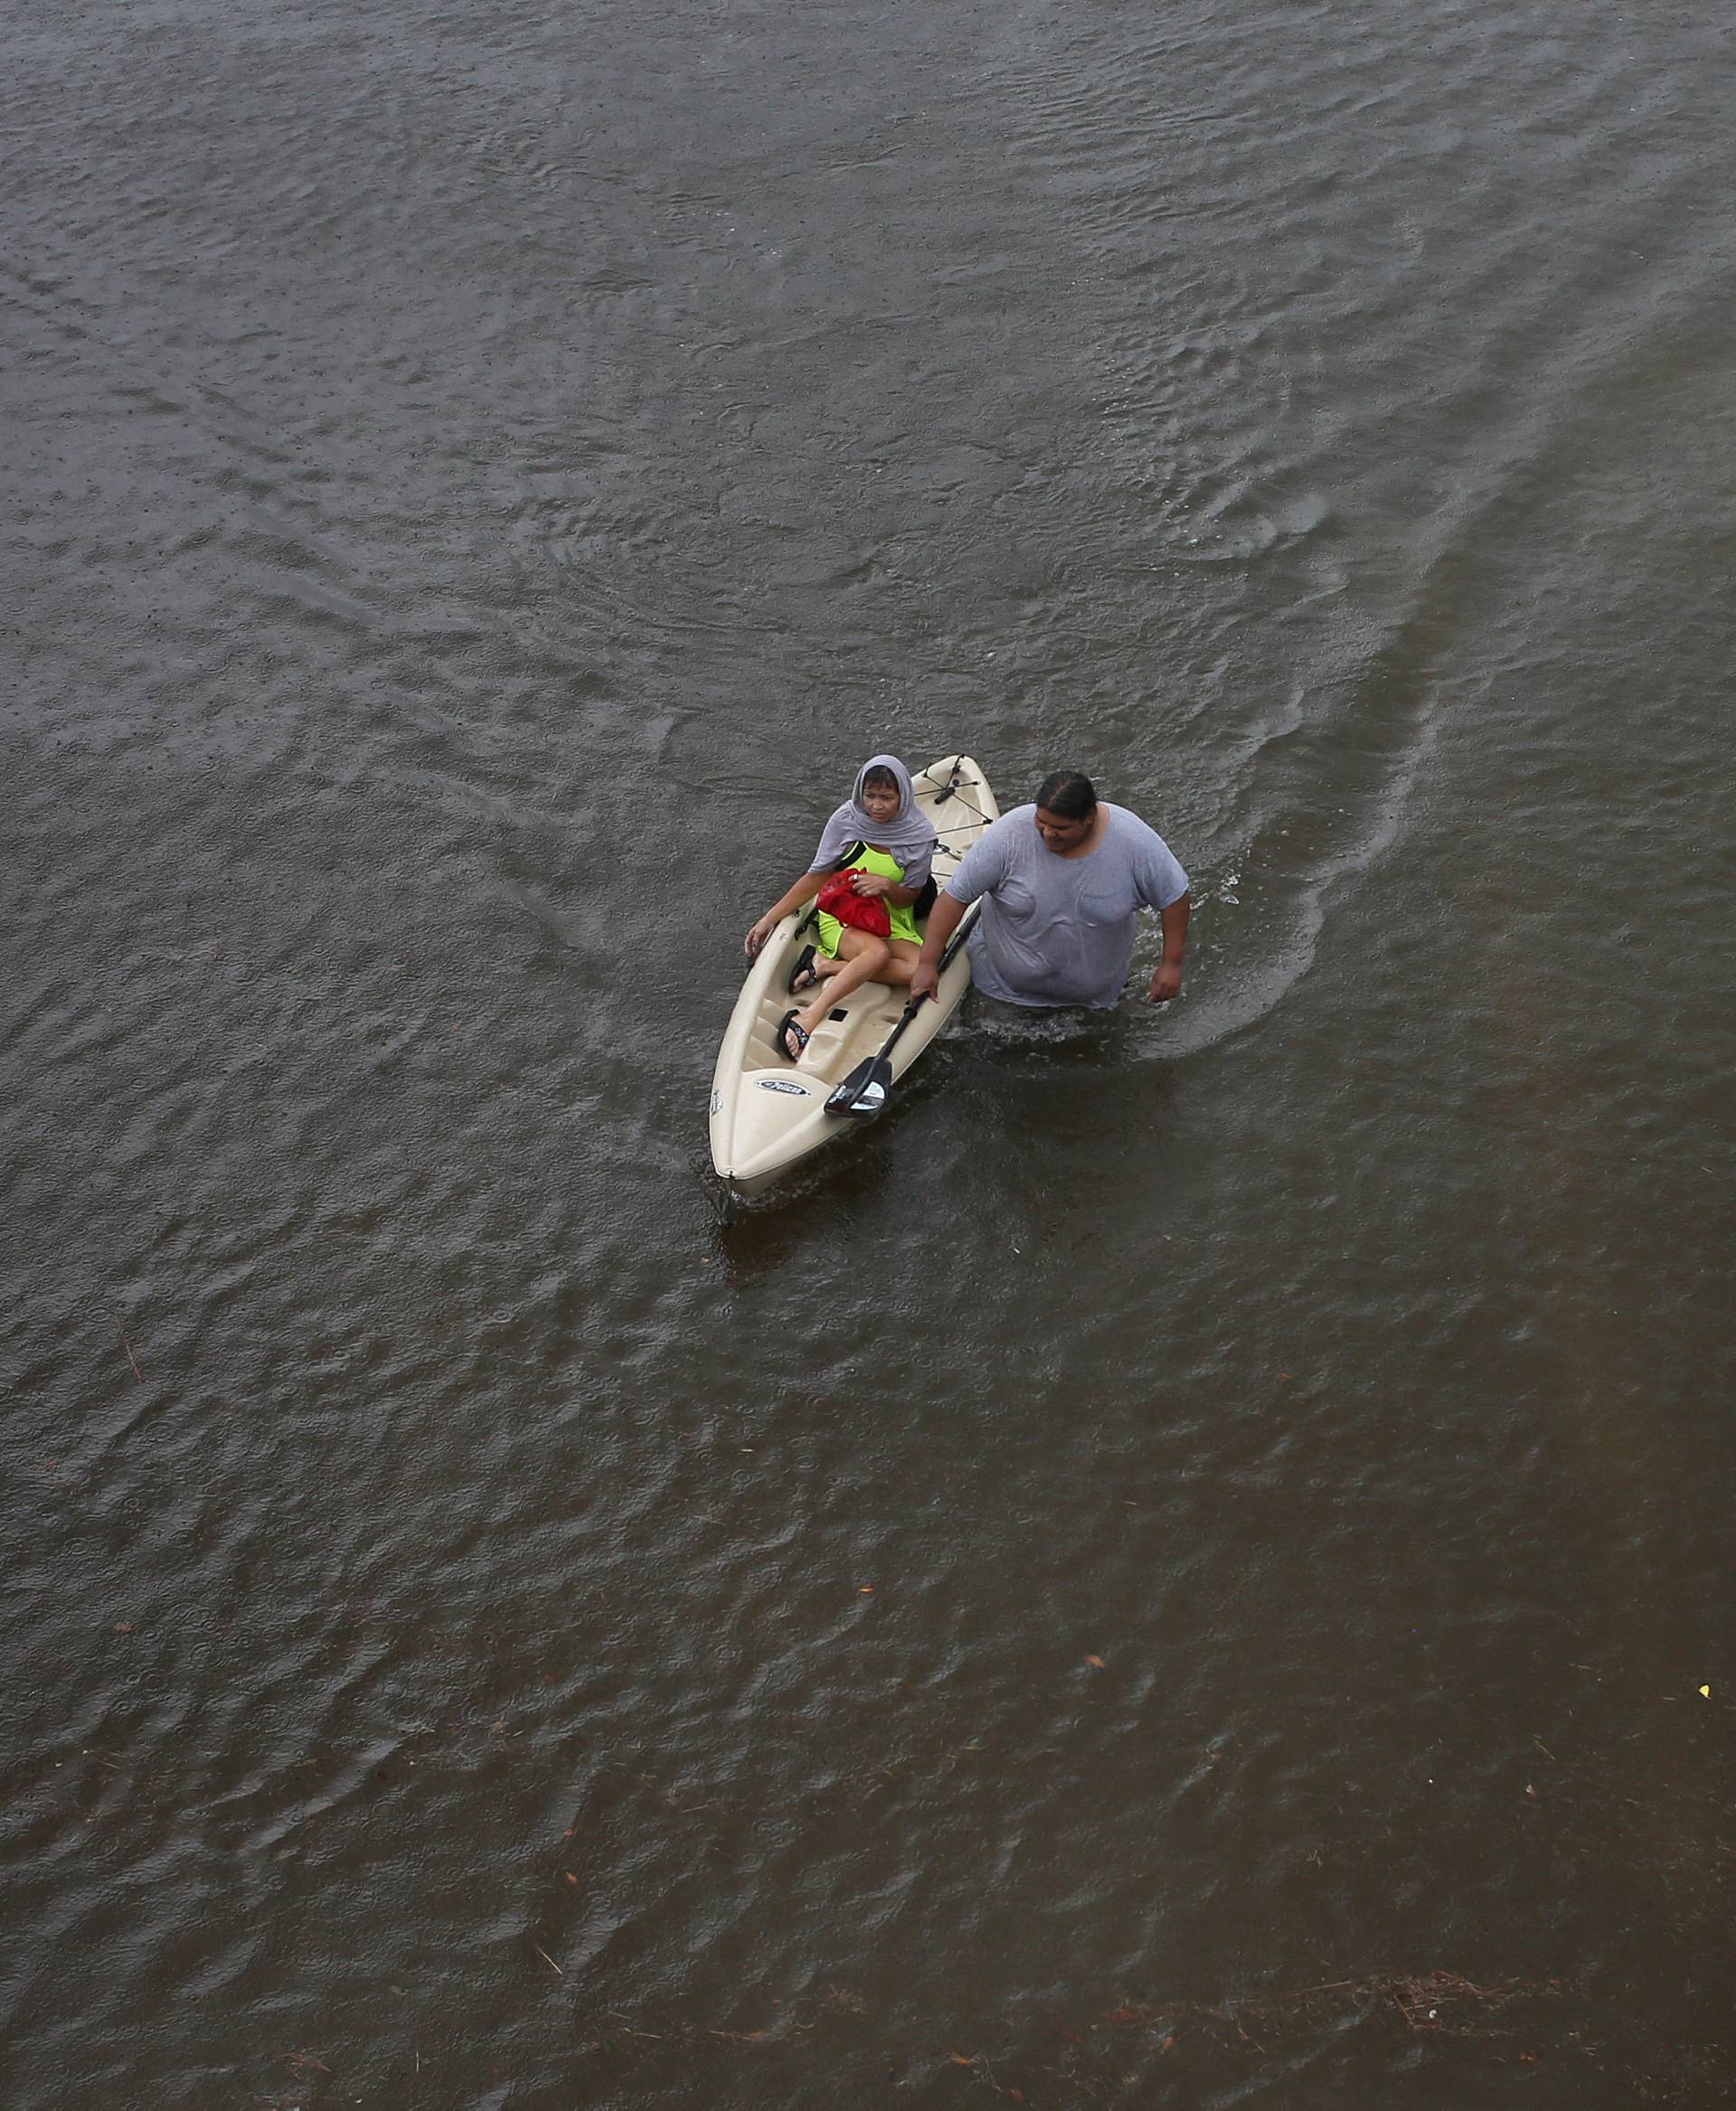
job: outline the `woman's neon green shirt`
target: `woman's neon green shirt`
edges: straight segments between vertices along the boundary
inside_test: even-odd
[[[866,845],[844,871],[863,870],[902,884],[904,870],[887,853]],[[910,907],[896,908],[888,903],[891,923],[890,938],[920,946],[921,938]],[[845,928],[838,919],[816,910],[816,926],[819,948],[829,957],[836,957],[840,936]]]

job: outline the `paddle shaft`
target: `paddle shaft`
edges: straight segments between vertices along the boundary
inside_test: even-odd
[[[886,1041],[873,1060],[877,1062],[887,1060],[899,1039],[929,998],[922,997],[909,1000]],[[973,906],[943,952],[937,969],[937,977],[945,973],[966,940],[975,922],[977,911],[976,905]]]

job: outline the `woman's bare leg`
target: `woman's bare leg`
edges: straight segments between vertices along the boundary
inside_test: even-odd
[[[797,1014],[797,1023],[809,1033],[816,1030],[834,1006],[869,979],[889,979],[883,971],[891,967],[892,948],[887,940],[848,927],[840,935],[838,959],[816,996]],[[903,979],[910,979],[907,968]]]
[[[908,985],[921,949],[907,941],[877,941],[888,945],[889,958],[884,966],[867,978],[891,985]],[[841,956],[835,957],[817,953],[812,965],[813,972],[823,980],[835,977],[844,971],[847,962],[847,952],[841,938]]]

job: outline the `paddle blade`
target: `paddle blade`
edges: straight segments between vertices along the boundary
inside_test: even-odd
[[[882,1055],[860,1062],[826,1098],[826,1107],[829,1113],[848,1115],[860,1118],[873,1118],[882,1110],[892,1081],[892,1063]]]

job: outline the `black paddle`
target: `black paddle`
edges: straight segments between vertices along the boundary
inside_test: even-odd
[[[929,999],[925,997],[910,999],[878,1054],[859,1063],[832,1092],[825,1102],[826,1112],[872,1119],[882,1111],[893,1081],[890,1058],[892,1048]],[[974,905],[942,953],[936,975],[943,975],[955,957],[976,920],[976,910]]]

